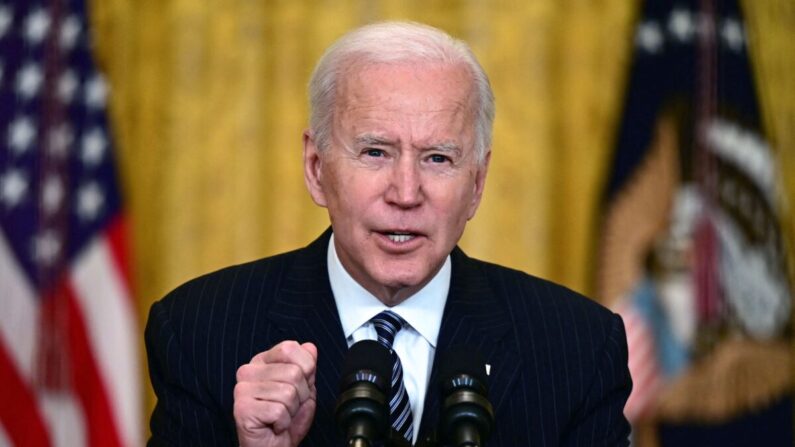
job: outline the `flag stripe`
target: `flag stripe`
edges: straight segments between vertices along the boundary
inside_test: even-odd
[[[52,445],[57,447],[86,446],[86,418],[77,396],[70,390],[45,390],[38,395],[39,408],[44,415]]]
[[[633,379],[633,388],[624,410],[628,420],[636,421],[648,410],[656,394],[661,381],[656,349],[654,345],[654,339],[648,328],[646,320],[631,303],[624,300],[618,310],[625,322],[628,347],[628,366]]]
[[[3,341],[0,339],[0,382],[3,388],[3,396],[0,400],[0,425],[6,427],[6,435],[15,445],[36,447],[50,445],[46,428],[35,398],[28,386],[15,368]]]
[[[2,421],[0,421],[0,446],[10,446],[12,445],[10,437],[8,435],[4,429],[4,427]]]
[[[121,280],[125,291],[132,291],[132,280],[131,276],[132,272],[128,246],[130,234],[125,214],[121,212],[112,219],[106,230],[106,237],[110,250],[112,254],[111,258],[116,271],[119,275],[119,279]],[[132,293],[125,293],[134,309],[135,301]],[[136,313],[131,314],[136,316]]]
[[[3,308],[0,314],[0,337],[13,343],[7,343],[8,353],[10,359],[23,377],[31,377],[34,369],[34,354],[37,337],[39,311],[37,299],[20,266],[16,263],[4,234],[0,231],[0,283],[3,289]]]
[[[116,267],[117,263],[112,244],[107,238],[100,238],[90,245],[82,256],[77,259],[76,266],[71,275],[71,285],[74,289],[78,313],[85,316],[86,328],[95,360],[112,408],[112,416],[125,445],[141,445],[139,423],[141,390],[135,385],[139,375],[135,312],[123,276]]]
[[[91,349],[89,337],[84,317],[79,307],[78,299],[70,286],[64,286],[60,291],[66,298],[69,326],[68,340],[70,352],[69,356],[72,384],[80,402],[86,419],[86,429],[89,445],[100,446],[117,446],[121,443],[116,435],[116,425],[111,415],[111,407],[101,374]]]

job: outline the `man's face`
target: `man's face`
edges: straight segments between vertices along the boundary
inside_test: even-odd
[[[463,233],[467,221],[473,217],[480,201],[488,165],[488,158],[479,164],[475,153],[474,96],[470,75],[462,66],[422,63],[408,63],[401,65],[374,64],[351,70],[340,81],[329,147],[320,153],[309,132],[304,137],[305,178],[314,202],[328,209],[334,233],[335,247],[342,263],[353,278],[387,305],[395,305],[422,288],[437,272]]]

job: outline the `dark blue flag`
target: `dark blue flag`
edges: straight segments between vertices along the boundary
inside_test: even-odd
[[[747,36],[740,9],[735,1],[654,1],[646,1],[636,28],[634,54],[621,124],[618,130],[614,157],[604,194],[604,211],[598,279],[600,297],[625,317],[629,347],[629,361],[635,387],[625,410],[636,427],[646,427],[662,445],[792,445],[790,342],[792,290],[788,275],[788,255],[782,238],[780,217],[783,201],[778,176],[776,154],[765,137],[748,50]],[[764,422],[765,431],[756,430]]]

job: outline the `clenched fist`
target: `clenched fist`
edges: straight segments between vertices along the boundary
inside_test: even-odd
[[[317,360],[317,347],[311,343],[300,344],[294,341],[283,341],[267,351],[260,353],[253,357],[249,363],[240,367],[237,372],[237,383],[234,390],[234,415],[238,438],[241,446],[293,447],[298,445],[306,435],[312,423],[316,407],[315,375]]]

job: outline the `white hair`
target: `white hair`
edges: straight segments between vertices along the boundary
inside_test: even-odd
[[[338,80],[353,63],[437,62],[454,65],[463,64],[470,72],[476,96],[476,110],[475,125],[476,139],[475,150],[478,161],[482,163],[491,144],[494,115],[494,98],[488,77],[467,44],[436,28],[413,22],[383,22],[363,26],[346,34],[330,46],[318,62],[312,74],[309,85],[310,128],[319,151],[326,150],[330,141]]]

